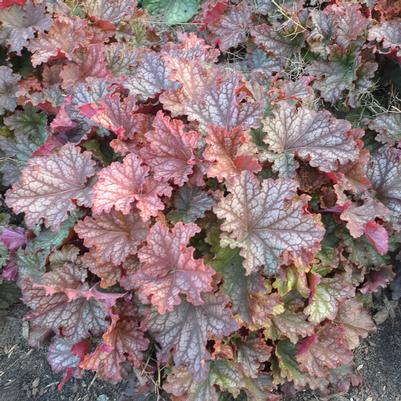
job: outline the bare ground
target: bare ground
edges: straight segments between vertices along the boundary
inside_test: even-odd
[[[26,310],[22,304],[16,304],[9,310],[6,317],[0,318],[0,401],[139,401],[138,397],[131,397],[125,383],[115,386],[97,380],[94,374],[88,373],[81,380],[73,379],[66,385],[61,393],[57,389],[57,385],[60,380],[60,375],[53,373],[47,363],[45,351],[33,349],[28,345],[22,335],[22,318]],[[396,307],[396,317],[389,318],[379,327],[378,331],[369,337],[356,352],[356,365],[364,379],[363,385],[357,389],[353,389],[348,395],[339,395],[325,398],[310,392],[299,393],[292,401],[401,401],[401,317],[400,308]]]

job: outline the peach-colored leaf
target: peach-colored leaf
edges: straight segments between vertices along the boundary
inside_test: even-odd
[[[128,303],[126,306],[125,315],[120,316],[117,314],[113,314],[111,323],[108,329],[103,335],[103,341],[92,354],[86,356],[79,366],[83,369],[94,370],[102,378],[115,383],[122,380],[122,363],[128,359],[135,367],[139,368],[144,356],[144,352],[147,348],[149,344],[149,340],[144,337],[144,334],[140,328],[136,315],[128,315],[127,312],[131,307]]]
[[[110,262],[116,265],[121,263],[130,255],[135,254],[140,243],[145,239],[147,232],[147,226],[142,220],[136,212],[126,215],[114,210],[109,213],[103,213],[94,217],[87,217],[83,220],[78,222],[74,228],[80,238],[84,240],[84,245],[95,250],[97,258],[103,262]]]
[[[80,46],[85,46],[89,44],[93,35],[92,31],[88,29],[88,25],[87,21],[79,18],[70,18],[62,16],[59,16],[54,19],[54,23],[48,32],[39,33],[38,37],[30,42],[29,49],[33,54],[31,60],[34,67],[46,62],[50,59],[60,55],[72,61],[73,52]]]
[[[94,214],[99,214],[103,212],[110,212],[113,207],[124,214],[129,214],[135,203],[140,212],[141,217],[146,221],[152,216],[155,216],[159,210],[163,210],[164,206],[159,197],[163,195],[171,196],[171,188],[166,184],[158,182],[148,177],[149,167],[143,166],[139,157],[134,154],[129,154],[124,158],[123,163],[115,162],[101,171],[98,175],[98,180],[94,187],[93,208]]]
[[[156,223],[149,231],[146,246],[140,249],[138,256],[141,264],[138,270],[134,273],[133,280],[136,284],[139,295],[145,300],[149,299],[152,304],[156,306],[160,314],[173,311],[174,307],[182,302],[179,294],[185,294],[188,301],[196,305],[204,304],[200,293],[212,291],[211,285],[212,277],[215,273],[213,269],[205,265],[202,259],[194,259],[193,254],[195,248],[187,247],[190,238],[201,230],[198,226],[191,223],[186,225],[178,222],[171,231],[164,224]]]
[[[160,111],[156,116],[153,123],[153,130],[148,132],[145,137],[148,141],[148,146],[144,147],[140,153],[146,164],[151,167],[156,179],[167,182],[171,180],[177,185],[181,186],[188,180],[188,176],[192,174],[193,170],[193,165],[196,163],[195,152],[201,135],[195,131],[185,132],[184,125],[180,120],[172,119],[166,116]]]
[[[337,368],[342,365],[346,365],[352,361],[352,352],[349,351],[344,328],[329,323],[319,329],[318,333],[311,336],[302,341],[298,346],[298,351],[296,357],[302,371],[306,372],[313,376],[320,377],[326,377],[330,369]]]
[[[207,172],[208,177],[215,177],[220,181],[230,178],[245,170],[253,172],[259,172],[261,167],[255,156],[257,151],[256,146],[251,143],[249,136],[241,127],[228,131],[224,128],[216,126],[209,126],[206,138],[207,146],[203,154],[205,160],[210,162]]]

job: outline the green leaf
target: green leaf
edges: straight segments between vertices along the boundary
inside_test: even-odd
[[[45,229],[37,233],[35,238],[29,242],[25,249],[21,249],[17,251],[16,258],[17,265],[21,276],[27,276],[35,280],[40,278],[45,271],[45,267],[46,261],[51,252],[63,244],[64,240],[68,237],[70,231],[75,224],[77,220],[83,217],[84,213],[78,209],[71,212],[70,216],[68,218],[61,226],[60,230],[56,233],[55,233],[49,229]]]
[[[295,358],[297,349],[296,350],[296,346],[289,341],[280,341],[277,345],[275,352],[278,359],[279,365],[281,372],[281,377],[286,377],[291,380],[292,379],[301,379],[303,375],[299,370],[298,363]]]
[[[0,148],[6,161],[0,165],[0,170],[3,175],[3,184],[7,186],[17,181],[21,171],[31,157],[33,152],[45,142],[48,134],[46,129],[47,125],[47,118],[45,114],[41,112],[37,112],[37,110],[31,106],[26,106],[24,111],[17,111],[12,115],[4,119],[4,123],[8,129],[13,131],[13,135],[2,135],[0,138]]]
[[[173,223],[180,221],[187,223],[192,222],[204,216],[206,211],[211,209],[214,203],[213,199],[204,191],[197,187],[184,186],[178,190],[173,199],[173,203],[176,210],[172,210],[168,215],[170,219]]]
[[[82,145],[84,149],[90,151],[93,155],[107,166],[108,165],[113,161],[114,155],[112,149],[107,145],[103,142],[99,142],[99,140],[97,139],[92,139],[83,143]],[[99,129],[98,134],[100,131]]]
[[[6,263],[8,261],[9,253],[8,255],[8,250],[2,242],[0,242],[0,267],[3,267]]]
[[[199,5],[199,0],[142,0],[142,6],[152,15],[161,15],[166,23],[169,25],[173,25],[187,22],[197,13]]]
[[[355,290],[350,277],[346,274],[338,274],[331,278],[321,278],[315,274],[313,282],[316,282],[312,291],[313,295],[310,297],[309,304],[305,309],[304,312],[309,318],[310,322],[317,324],[327,319],[333,320],[336,316],[339,304],[344,301],[355,296]]]
[[[37,145],[41,145],[47,138],[47,133],[46,129],[47,123],[47,116],[43,113],[38,111],[33,107],[29,105],[24,107],[24,111],[17,111],[12,115],[5,119],[5,124],[9,129],[13,130],[15,134],[23,135],[27,136],[31,136],[32,141],[36,143]]]
[[[45,272],[45,265],[47,256],[45,252],[33,252],[26,249],[19,249],[16,254],[16,261],[18,268],[19,276],[23,278],[26,277],[32,278],[34,282],[39,279]]]
[[[266,145],[263,140],[266,134],[262,128],[257,128],[259,129],[251,129],[250,133],[252,140],[257,146],[262,148],[266,148]]]
[[[0,213],[0,228],[2,228],[8,225],[9,225],[11,217],[10,214],[6,213]]]
[[[235,397],[239,395],[241,387],[244,387],[243,380],[243,376],[238,369],[238,367],[227,360],[218,360],[213,362],[211,372],[213,379],[213,383],[218,385],[221,390],[227,391]]]
[[[232,309],[234,313],[238,313],[244,321],[249,322],[252,320],[250,306],[250,293],[263,290],[263,283],[260,275],[257,274],[245,275],[245,270],[243,266],[243,259],[239,254],[239,248],[232,249],[228,247],[226,248],[220,248],[214,259],[210,263],[215,270],[222,274],[224,280],[223,287],[224,291],[231,299],[233,304]]]
[[[29,244],[29,248],[33,251],[43,250],[47,255],[51,252],[56,248],[60,246],[67,237],[70,231],[78,220],[84,216],[84,214],[81,210],[77,209],[72,211],[67,219],[61,226],[60,230],[56,233],[55,233],[49,229],[45,229],[39,232],[34,240]]]

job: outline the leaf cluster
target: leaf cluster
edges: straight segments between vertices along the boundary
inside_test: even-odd
[[[95,371],[100,378],[116,383],[133,374],[140,380],[139,392],[167,395],[173,401],[216,401],[220,400],[279,401],[285,394],[310,387],[325,393],[347,390],[360,382],[352,364],[353,351],[375,327],[365,306],[371,294],[386,286],[394,276],[389,257],[398,247],[401,228],[401,107],[398,93],[401,59],[401,3],[397,1],[211,0],[95,0],[52,2],[9,0],[0,5],[2,64],[0,68],[0,169],[3,194],[0,227],[0,308],[7,306],[18,294],[12,281],[20,287],[23,301],[29,308],[30,344],[36,346],[50,340],[48,359],[54,371],[63,375],[60,385],[86,370]]]

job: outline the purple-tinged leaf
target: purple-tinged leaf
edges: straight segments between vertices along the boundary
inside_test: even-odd
[[[9,51],[15,52],[20,56],[22,48],[26,47],[29,41],[34,38],[36,32],[41,32],[48,31],[52,24],[52,20],[50,16],[45,14],[45,8],[44,4],[33,5],[32,1],[28,1],[23,8],[13,5],[15,6],[0,10],[0,20],[2,23],[4,33],[7,37],[6,42],[9,47]]]
[[[204,302],[201,296],[202,292],[212,291],[212,277],[215,273],[213,269],[205,265],[202,259],[193,259],[194,247],[187,247],[190,238],[200,231],[199,227],[192,223],[186,225],[180,222],[175,225],[171,231],[164,225],[157,222],[151,228],[146,240],[147,244],[139,250],[138,257],[141,263],[138,269],[131,278],[136,285],[139,296],[145,300],[149,299],[152,304],[156,306],[159,313],[172,312],[175,306],[181,303],[181,294],[185,294],[187,301],[195,305],[202,305]]]
[[[322,239],[324,230],[319,221],[304,211],[305,203],[303,199],[293,199],[297,186],[294,180],[264,180],[261,186],[253,173],[244,172],[227,185],[230,194],[224,198],[214,207],[214,211],[220,219],[224,219],[221,229],[228,234],[222,236],[221,242],[222,246],[238,247],[242,249],[240,253],[244,258],[244,266],[248,274],[254,271],[260,266],[264,266],[265,271],[271,275],[276,273],[280,263],[280,257],[284,251],[298,255],[304,250],[313,249]]]
[[[293,107],[285,103],[280,103],[278,110],[274,112],[274,117],[264,120],[264,129],[266,133],[264,138],[264,142],[269,145],[269,149],[278,154],[295,155],[309,162],[311,166],[316,167],[323,171],[328,172],[336,170],[339,164],[344,164],[350,161],[356,160],[359,154],[356,142],[349,133],[351,129],[351,125],[348,121],[336,119],[327,111],[318,112],[305,108],[301,108],[297,110]]]
[[[350,299],[341,304],[338,310],[338,313],[334,322],[337,324],[345,328],[345,337],[348,345],[348,349],[352,350],[358,347],[360,343],[360,338],[366,338],[370,332],[376,331],[375,325],[368,312],[364,307],[362,303],[354,299]]]
[[[136,212],[126,215],[113,210],[108,214],[103,213],[98,216],[93,217],[87,217],[83,220],[78,222],[74,228],[79,237],[84,240],[84,245],[90,248],[93,247],[95,251],[97,259],[104,263],[110,262],[117,265],[123,262],[128,256],[136,253],[139,245],[146,237],[148,226],[144,223]]]
[[[386,53],[396,50],[398,56],[401,56],[401,20],[397,19],[393,19],[395,20],[385,21],[378,25],[373,27],[369,31],[368,40],[377,42],[382,44],[384,51],[380,51]]]
[[[401,155],[399,150],[392,148],[387,148],[383,147],[375,154],[368,168],[368,177],[371,181],[373,189],[375,190],[376,196],[387,208],[391,210],[393,214],[392,219],[398,226],[401,222],[400,218],[401,210]]]
[[[154,52],[144,51],[137,61],[137,65],[133,72],[124,80],[123,84],[126,89],[128,89],[131,95],[138,96],[144,100],[152,98],[164,90],[170,89],[174,89],[178,86],[169,79],[169,70],[161,56]]]
[[[379,133],[375,138],[377,140],[382,143],[387,144],[391,146],[397,145],[399,146],[401,142],[401,113],[386,113],[378,116],[373,119],[369,124],[369,128]]]
[[[16,108],[17,104],[16,99],[17,83],[20,79],[20,75],[12,73],[12,69],[7,66],[0,66],[0,115],[4,114],[6,110],[7,111],[12,111]]]
[[[341,365],[348,364],[352,361],[352,352],[348,350],[348,347],[345,335],[345,328],[334,325],[328,324],[319,329],[318,333],[311,336],[302,341],[298,346],[298,351],[296,357],[302,371],[307,372],[312,376],[321,377],[325,377],[329,373],[329,369],[340,367]]]
[[[61,223],[67,219],[68,213],[76,208],[75,200],[80,205],[91,206],[90,192],[87,182],[87,178],[93,176],[95,172],[90,152],[81,153],[79,148],[71,144],[66,144],[58,152],[46,157],[40,157],[32,158],[22,172],[20,179],[6,194],[6,203],[17,213],[25,212],[25,221],[28,227],[32,228],[43,219],[45,225],[55,231],[59,229]]]
[[[219,46],[222,51],[227,51],[230,47],[235,47],[246,39],[249,28],[251,24],[251,7],[245,2],[241,2],[240,4],[231,8],[228,13],[221,18],[217,23],[209,27],[213,34],[216,35]]]
[[[146,147],[141,150],[140,154],[147,165],[150,166],[156,179],[165,182],[172,180],[176,185],[181,186],[188,180],[188,176],[192,174],[193,170],[193,166],[196,162],[195,152],[197,148],[200,137],[199,133],[195,131],[188,131],[184,129],[184,125],[180,120],[172,119],[160,112],[158,112],[152,124],[153,129],[145,135],[148,142]]]
[[[210,357],[209,353],[206,348],[206,344],[210,335],[220,339],[238,329],[238,325],[233,318],[229,310],[225,307],[228,301],[225,296],[221,295],[205,294],[203,297],[205,303],[199,306],[195,306],[185,301],[176,307],[173,311],[163,315],[159,315],[155,313],[151,314],[146,320],[144,324],[144,328],[149,330],[155,337],[161,346],[159,354],[160,359],[165,360],[170,352],[174,349],[174,361],[177,367],[183,365],[187,366],[197,382],[202,381],[207,375],[207,361]]]

